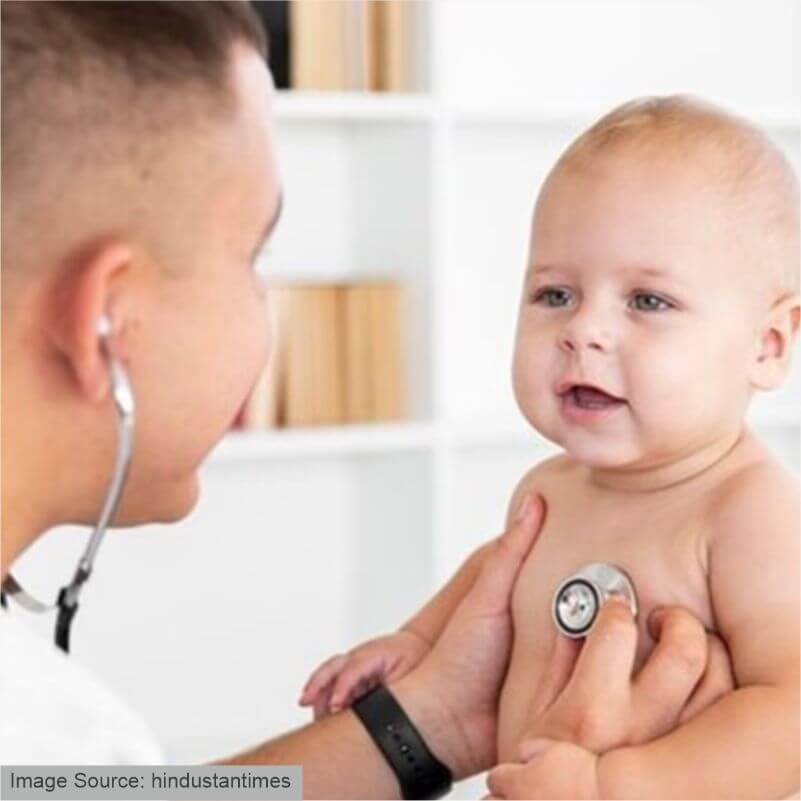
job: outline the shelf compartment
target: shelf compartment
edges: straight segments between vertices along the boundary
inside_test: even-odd
[[[277,119],[284,121],[355,121],[373,122],[406,120],[415,121],[428,121],[434,117],[437,107],[430,94],[422,93],[350,92],[313,92],[290,90],[276,92],[274,106]]]
[[[307,428],[283,429],[272,431],[232,432],[226,436],[211,456],[208,463],[211,467],[262,459],[324,457],[330,458],[343,456],[387,454],[426,450],[434,445],[435,431],[433,424],[408,422],[388,424],[365,424]]]

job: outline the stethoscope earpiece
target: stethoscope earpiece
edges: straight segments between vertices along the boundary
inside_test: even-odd
[[[593,563],[583,567],[563,581],[558,587],[553,597],[552,612],[556,626],[566,636],[574,639],[584,637],[590,630],[603,603],[612,595],[622,596],[628,601],[632,614],[636,618],[638,607],[636,595],[632,581],[622,569],[614,565],[605,563]]]
[[[107,342],[113,330],[113,327],[111,319],[108,313],[104,313],[98,318],[97,327],[97,333],[103,340]]]
[[[109,484],[99,518],[70,583],[61,588],[55,604],[44,604],[26,592],[9,572],[2,584],[2,605],[7,607],[7,597],[11,597],[22,606],[33,612],[45,612],[57,607],[58,611],[55,632],[55,642],[64,652],[69,652],[69,637],[71,622],[77,610],[80,590],[91,574],[93,562],[107,527],[113,518],[120,500],[127,476],[132,455],[135,414],[135,402],[128,374],[121,362],[114,354],[110,339],[113,330],[112,321],[106,312],[98,319],[97,330],[108,365],[112,395],[117,417],[117,455],[111,480]]]

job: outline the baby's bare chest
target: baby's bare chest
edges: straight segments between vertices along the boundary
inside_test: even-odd
[[[563,581],[586,565],[599,562],[610,563],[623,569],[634,585],[638,603],[638,644],[634,671],[644,662],[654,645],[646,626],[648,614],[657,606],[680,604],[695,614],[708,629],[715,629],[705,572],[705,536],[698,507],[692,503],[638,503],[627,509],[581,504],[580,497],[572,502],[558,498],[550,503],[546,525],[521,571],[513,596],[512,609],[515,638],[510,666],[502,696],[499,725],[499,749],[504,750],[519,739],[531,695],[557,637],[552,612],[555,591]]]
[[[552,510],[540,538],[523,567],[513,596],[513,614],[518,642],[542,641],[543,628],[551,628],[551,610],[554,593],[562,581],[588,564],[601,562],[616,565],[626,572],[633,582],[640,611],[639,620],[643,628],[648,614],[654,607],[667,604],[680,604],[690,607],[708,627],[713,627],[706,583],[704,532],[696,516],[688,508],[673,514],[616,516],[613,520],[581,512],[581,508],[566,508]]]

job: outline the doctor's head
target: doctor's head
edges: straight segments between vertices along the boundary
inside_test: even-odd
[[[273,151],[270,111],[272,84],[264,59],[265,41],[257,18],[247,4],[238,2],[15,2],[2,4],[2,370],[4,514],[10,526],[95,522],[115,458],[115,419],[97,325],[105,311],[113,322],[112,345],[129,370],[138,410],[132,470],[116,522],[128,524],[179,519],[193,509],[197,494],[197,467],[230,425],[265,361],[268,346],[264,288],[251,267],[280,210],[279,185]],[[42,486],[40,507],[32,510],[30,491],[32,482]]]

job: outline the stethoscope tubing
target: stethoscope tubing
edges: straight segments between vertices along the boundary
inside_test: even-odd
[[[112,394],[117,420],[117,452],[111,478],[98,519],[70,582],[61,588],[55,604],[45,604],[26,592],[13,575],[8,574],[2,584],[2,600],[5,607],[7,595],[24,608],[35,613],[42,613],[58,608],[54,638],[57,646],[68,654],[71,625],[78,607],[78,598],[82,588],[91,575],[96,556],[108,526],[116,514],[129,472],[132,455],[135,424],[135,402],[130,379],[122,363],[115,355],[109,341],[112,329],[110,319],[104,314],[99,321],[98,331],[108,364]]]

